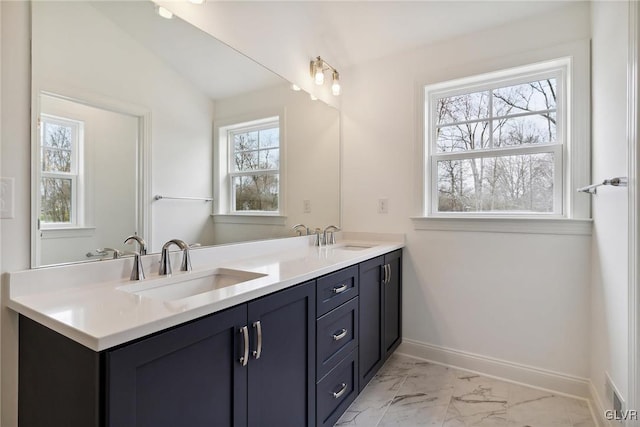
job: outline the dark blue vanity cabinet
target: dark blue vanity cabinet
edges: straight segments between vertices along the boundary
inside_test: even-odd
[[[373,377],[388,357],[397,347],[400,343],[401,337],[401,280],[402,266],[401,249],[364,262],[359,265],[359,275],[360,289],[359,294],[360,304],[359,316],[360,324],[359,347],[359,370],[360,392]]]
[[[333,425],[400,342],[401,251],[397,251],[313,280],[102,352],[95,352],[25,317],[20,315],[19,427],[174,427],[178,426],[263,427],[328,427]]]
[[[247,426],[247,390],[248,366],[243,366],[239,359],[243,353],[243,340],[239,332],[247,323],[247,304],[210,316],[106,353],[105,376],[107,406],[105,426],[113,427],[128,426],[169,427],[182,426]]]
[[[401,289],[402,277],[402,251],[398,250],[384,255],[383,274],[383,296],[384,310],[383,314],[384,334],[384,346],[385,360],[393,353],[400,344],[402,335],[401,326],[401,315],[402,311],[401,307],[402,301]],[[386,267],[386,275],[384,272]]]
[[[315,391],[313,386],[315,375],[315,282],[308,282],[207,317],[192,323],[107,353],[108,413],[108,427],[137,426],[159,427],[260,426],[312,426],[315,413]]]
[[[315,280],[264,297],[107,351],[97,353],[25,317],[20,316],[19,426],[24,427],[129,427],[286,426],[313,426],[315,422]]]
[[[317,407],[317,427],[332,427],[359,394],[358,375],[359,305],[358,293],[359,289],[358,265],[323,276],[317,280],[317,338]]]

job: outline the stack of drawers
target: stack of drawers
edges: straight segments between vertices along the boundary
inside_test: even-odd
[[[317,427],[328,427],[334,424],[358,395],[358,295],[359,291],[358,274],[358,266],[353,266],[317,279],[316,300],[317,304],[316,339],[316,389],[317,405],[316,409]]]

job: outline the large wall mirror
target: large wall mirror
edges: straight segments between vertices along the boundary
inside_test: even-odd
[[[175,16],[171,20],[160,17],[151,1],[33,1],[32,6],[32,170],[32,267],[112,258],[114,249],[125,254],[137,248],[124,244],[125,237],[138,234],[147,241],[150,252],[157,252],[168,239],[176,238],[205,246],[296,235],[290,228],[300,222],[311,228],[340,223],[340,169],[339,112],[301,91],[293,91],[291,84],[218,40]]]

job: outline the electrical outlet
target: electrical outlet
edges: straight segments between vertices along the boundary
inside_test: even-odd
[[[309,200],[303,200],[303,213],[311,213],[311,201]]]
[[[378,213],[381,214],[387,214],[388,212],[388,199],[384,198],[382,198],[378,200]]]
[[[15,199],[14,195],[15,179],[11,178],[2,177],[0,180],[0,219],[12,219],[15,217],[14,210]]]

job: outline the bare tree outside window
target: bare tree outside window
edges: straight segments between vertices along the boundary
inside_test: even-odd
[[[442,212],[532,212],[539,213],[554,212],[554,196],[556,151],[553,147],[559,143],[557,136],[557,78],[552,77],[509,86],[500,86],[459,95],[439,97],[435,101],[434,165],[437,169],[437,211]],[[540,147],[526,152],[527,147]]]
[[[232,204],[235,211],[250,211],[277,212],[279,208],[279,179],[280,157],[280,136],[278,122],[251,129],[236,129],[229,132],[232,149],[230,172],[233,202]]]
[[[73,222],[75,215],[73,201],[74,203],[77,180],[77,154],[80,123],[72,121],[43,115],[40,122],[41,128],[41,138],[40,151],[41,157],[40,204],[40,222],[47,224],[69,224]]]

